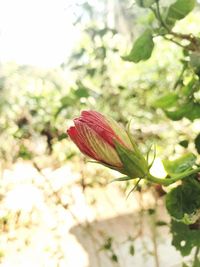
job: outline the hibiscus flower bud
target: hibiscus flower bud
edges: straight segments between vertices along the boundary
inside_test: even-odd
[[[147,174],[148,170],[148,165],[146,161],[140,152],[132,137],[118,124],[113,120],[95,111],[82,111],[81,116],[78,118],[74,119],[74,126],[70,127],[67,132],[73,142],[77,145],[81,152],[100,163],[108,167],[116,170],[132,178],[143,177]]]

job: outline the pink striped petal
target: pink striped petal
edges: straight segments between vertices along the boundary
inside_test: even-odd
[[[79,134],[76,128],[73,126],[74,127],[70,127],[67,131],[68,134],[73,142],[77,145],[81,152],[90,157],[96,160],[100,160],[99,159],[98,155],[93,152],[95,151],[92,151],[90,147],[87,146],[83,139]]]
[[[79,120],[75,120],[75,128],[76,128],[86,147],[89,147],[91,151],[93,151],[95,155],[98,155],[100,161],[107,164],[117,167],[122,167],[122,164],[114,148],[99,135],[92,129],[86,124]]]

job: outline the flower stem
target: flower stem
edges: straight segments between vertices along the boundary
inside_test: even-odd
[[[154,176],[149,173],[146,178],[151,182],[159,184],[166,186],[170,185],[189,176],[193,174],[195,174],[199,172],[200,172],[200,167],[189,171],[186,171],[176,175],[173,177],[165,179],[159,178]]]

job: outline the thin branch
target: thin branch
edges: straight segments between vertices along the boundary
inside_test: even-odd
[[[194,262],[197,262],[198,260],[198,255],[200,251],[200,247],[198,246],[197,245],[195,252],[194,258]]]
[[[181,44],[173,39],[169,38],[165,36],[163,36],[164,39],[170,41],[183,48],[184,49],[191,51],[190,50],[188,47]]]
[[[181,78],[182,78],[185,71],[187,67],[187,63],[184,63],[181,71],[178,78],[175,83],[173,87],[173,90],[175,90],[180,82],[181,82]]]
[[[170,30],[164,21],[162,17],[160,9],[159,0],[156,0],[156,5],[157,13],[157,17],[162,27],[163,26],[168,32],[169,34],[170,32]]]

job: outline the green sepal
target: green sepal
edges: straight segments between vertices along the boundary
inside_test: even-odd
[[[120,181],[118,182],[122,181],[126,181],[134,179],[135,178],[131,178],[127,176],[122,177],[118,178],[117,178],[110,181],[110,183]]]
[[[147,165],[147,163],[145,159],[141,153],[132,135],[130,131],[130,124],[129,122],[127,129],[128,127],[127,134],[133,147],[135,155],[142,161],[144,165]]]
[[[127,174],[123,172],[123,169],[116,167],[110,165],[105,163],[93,160],[90,160],[87,162],[92,163],[96,163],[102,165],[106,167],[114,170],[119,172],[123,174]]]
[[[115,145],[117,153],[123,165],[123,169],[125,174],[127,174],[127,176],[134,178],[141,178],[145,176],[148,171],[148,167],[146,161],[144,160],[140,157],[138,157],[137,153],[136,153],[133,151],[131,151],[115,141]]]

